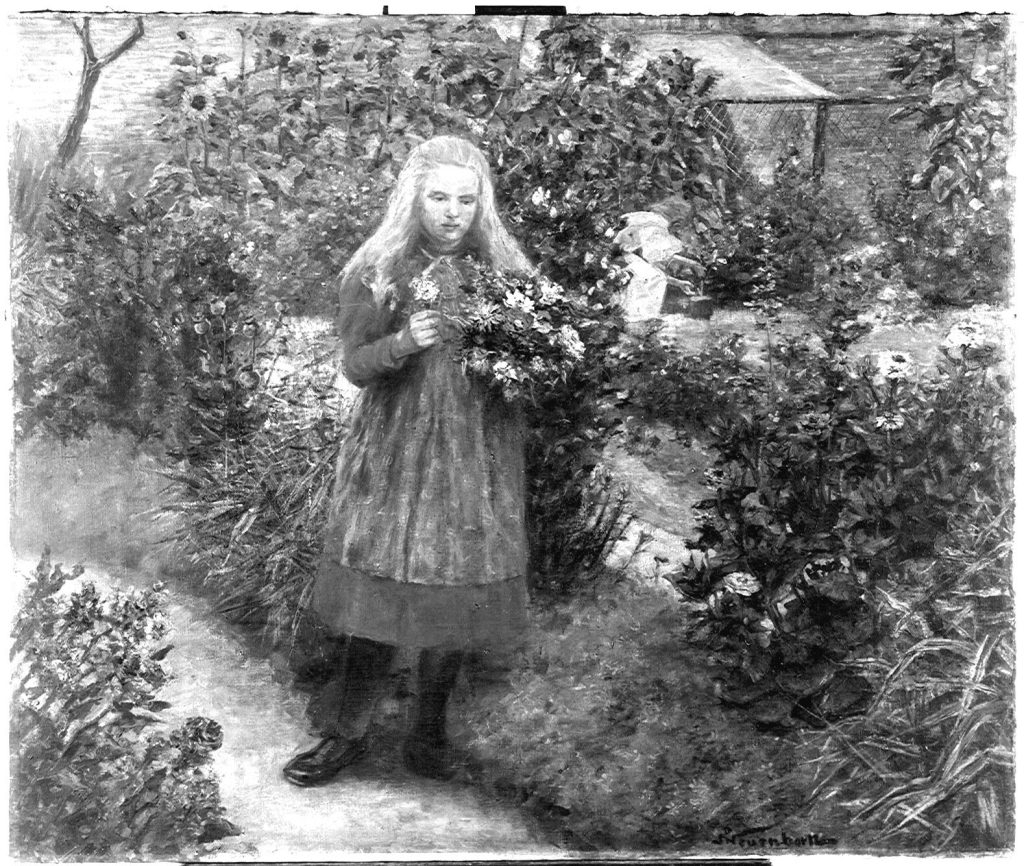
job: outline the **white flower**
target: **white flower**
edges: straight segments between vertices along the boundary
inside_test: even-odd
[[[614,238],[616,234],[615,228],[609,227],[604,231],[604,236],[608,238]]]
[[[431,303],[435,301],[439,295],[440,287],[430,277],[420,276],[413,279],[410,285],[413,290],[415,299],[427,303]]]
[[[561,148],[567,150],[571,148],[574,142],[574,133],[570,130],[566,129],[559,133],[557,137],[558,142]]]
[[[951,328],[944,340],[944,344],[947,348],[956,349],[961,349],[978,345],[980,338],[977,326],[968,321],[958,323]]]
[[[470,353],[467,360],[468,367],[476,373],[482,375],[486,373],[488,365],[488,359],[485,351],[479,348],[474,348]]]
[[[655,86],[658,91],[663,95],[668,95],[670,91],[670,86],[668,82],[662,79],[661,79],[656,82]]]
[[[550,200],[551,192],[539,186],[534,192],[531,198],[531,201],[535,207],[540,208],[547,205]]]
[[[475,312],[474,317],[482,330],[489,330],[496,326],[500,319],[500,309],[496,304],[488,302],[481,305]]]
[[[549,305],[563,301],[565,297],[562,287],[546,278],[543,278],[539,284],[541,295],[540,300],[542,304]]]
[[[885,412],[876,419],[875,424],[876,429],[884,430],[888,432],[893,432],[902,429],[905,425],[905,419],[903,415],[897,412]]]
[[[552,206],[549,211],[549,217],[552,219],[556,219],[559,213],[556,207]]]
[[[741,572],[734,572],[725,576],[723,583],[725,590],[737,595],[748,597],[755,594],[761,590],[761,585],[758,579],[749,573]]]
[[[559,342],[565,350],[573,359],[578,360],[582,358],[585,351],[585,347],[576,329],[569,325],[563,325],[559,330]]]
[[[501,382],[508,382],[519,378],[514,368],[510,362],[503,360],[499,360],[494,362],[492,369],[494,377]]]
[[[535,306],[533,300],[518,289],[507,291],[503,303],[508,307],[514,309],[519,309],[525,312],[533,312]]]
[[[544,360],[540,358],[532,358],[529,364],[529,368],[531,372],[537,375],[542,375],[547,372],[547,366]]]
[[[884,379],[892,381],[904,381],[908,378],[914,367],[913,363],[905,354],[883,351],[878,354],[877,361],[880,376]]]

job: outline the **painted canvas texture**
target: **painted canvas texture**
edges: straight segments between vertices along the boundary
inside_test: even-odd
[[[772,15],[560,14],[547,11],[470,15],[19,12],[8,17],[11,384],[10,856],[16,860],[350,860],[354,858],[771,857],[790,854],[1005,855],[1013,844],[1012,368],[1013,30],[1009,15]]]

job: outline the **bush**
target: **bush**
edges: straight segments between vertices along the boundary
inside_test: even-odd
[[[213,592],[223,613],[231,620],[267,630],[272,641],[291,636],[299,629],[305,588],[315,572],[334,480],[339,445],[345,428],[340,397],[334,387],[335,371],[329,357],[304,358],[299,366],[286,352],[261,372],[263,381],[257,392],[264,411],[262,425],[244,436],[226,438],[210,447],[210,460],[185,459],[166,472],[173,485],[173,499],[165,510],[180,517],[177,544],[206,587]]]
[[[716,497],[704,504],[713,518],[704,533],[719,541],[719,559],[711,572],[693,571],[688,575],[708,598],[708,636],[733,645],[747,674],[755,680],[787,678],[786,692],[793,694],[793,671],[806,669],[795,699],[819,677],[821,664],[838,663],[881,639],[875,613],[881,602],[880,589],[906,559],[935,554],[955,527],[963,504],[980,498],[988,503],[1001,495],[991,473],[1009,458],[1011,421],[1003,377],[990,371],[993,349],[964,334],[953,339],[936,374],[914,381],[918,374],[908,358],[888,352],[854,369],[837,354],[815,353],[793,344],[778,346],[774,385],[766,376],[759,403],[749,399],[710,428],[711,444],[719,453],[713,477]]]
[[[44,859],[113,859],[178,857],[196,854],[198,844],[239,832],[223,817],[217,782],[210,765],[210,753],[222,744],[221,726],[207,718],[192,718],[170,733],[161,732],[159,712],[169,706],[156,696],[167,675],[161,663],[171,647],[163,642],[162,587],[103,595],[89,582],[69,594],[61,591],[69,579],[83,574],[80,565],[67,574],[60,565],[51,566],[47,550],[27,586],[14,626],[12,651],[14,684],[11,709],[12,793],[12,848],[22,856]]]
[[[1013,188],[1007,165],[1012,131],[1009,102],[1012,83],[1007,60],[1012,54],[1006,22],[998,16],[964,16],[910,37],[896,54],[890,75],[906,87],[911,100],[891,114],[893,121],[912,118],[929,143],[923,160],[905,167],[901,181],[893,191],[872,190],[873,213],[910,285],[932,303],[964,305],[977,302],[1006,302],[1012,269],[1012,222]]]
[[[748,301],[773,278],[780,295],[790,295],[814,290],[817,272],[864,237],[864,227],[856,213],[835,198],[835,192],[824,189],[803,163],[795,149],[777,162],[771,183],[760,185],[753,183],[734,204],[726,222],[726,231],[717,257],[708,267],[704,282],[704,292],[726,302]]]
[[[880,599],[887,627],[884,650],[874,658],[859,661],[858,667],[875,683],[875,696],[863,716],[844,720],[807,744],[820,756],[814,794],[841,805],[853,826],[862,827],[877,844],[890,843],[911,851],[973,852],[1009,850],[1014,840],[1014,641],[1011,561],[1012,515],[1008,496],[1002,502],[978,500],[966,515],[961,513],[946,545],[935,559],[907,569],[899,592]],[[996,476],[1009,494],[1011,475],[1005,461],[996,468]]]

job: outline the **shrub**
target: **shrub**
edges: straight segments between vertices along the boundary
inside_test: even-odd
[[[890,75],[908,89],[909,102],[892,113],[891,120],[913,119],[929,142],[923,160],[905,167],[900,184],[892,192],[872,191],[874,218],[888,237],[895,260],[901,265],[909,285],[933,303],[966,305],[977,301],[1005,302],[1012,268],[1012,185],[1007,166],[1012,126],[1009,103],[1011,82],[1007,59],[1012,53],[1005,21],[997,16],[963,16],[909,37],[896,54]]]
[[[827,190],[813,177],[797,151],[793,151],[779,160],[770,183],[762,185],[752,183],[735,202],[726,220],[726,228],[718,255],[708,268],[704,282],[704,292],[728,302],[748,301],[757,289],[763,289],[773,278],[780,295],[790,295],[814,289],[817,272],[864,237],[864,226],[855,212],[835,198],[835,192]]]
[[[261,370],[263,381],[258,392],[264,412],[262,425],[244,436],[225,439],[211,449],[210,461],[184,460],[167,472],[175,492],[165,510],[180,517],[177,543],[207,588],[215,594],[222,612],[233,621],[268,630],[268,636],[274,643],[299,631],[305,587],[313,575],[322,543],[341,434],[344,430],[340,396],[334,389],[335,372],[329,358],[304,358],[301,366],[292,366],[292,358],[285,353],[276,359],[274,367]]]
[[[1013,720],[1014,648],[1010,551],[1013,530],[1008,498],[998,512],[992,509],[993,501],[975,503],[974,514],[960,515],[946,547],[932,560],[908,571],[900,592],[880,598],[880,608],[888,624],[885,650],[876,657],[859,661],[858,667],[872,680],[877,691],[863,716],[844,720],[808,742],[820,757],[814,795],[839,804],[854,826],[864,827],[877,844],[889,843],[914,851],[993,851],[1010,849],[1014,836],[1014,786]],[[1008,493],[1010,477],[1004,462],[995,472]]]
[[[935,374],[915,382],[914,366],[907,357],[885,352],[876,361],[853,368],[839,356],[784,343],[778,347],[774,388],[765,380],[760,403],[745,401],[710,428],[711,443],[719,455],[712,478],[716,496],[705,504],[712,518],[705,533],[716,540],[720,555],[712,573],[693,571],[688,575],[708,596],[707,637],[732,645],[745,672],[755,680],[788,678],[784,691],[793,692],[793,671],[805,666],[807,678],[800,688],[810,688],[821,664],[838,663],[881,639],[876,614],[880,589],[906,559],[935,554],[953,531],[964,503],[998,497],[991,472],[1008,459],[1011,421],[1002,378],[990,370],[993,348],[958,330]]]
[[[210,765],[210,753],[222,744],[220,725],[210,719],[193,718],[168,733],[161,731],[159,712],[169,706],[156,696],[167,675],[161,663],[171,646],[163,642],[162,589],[102,594],[89,582],[69,594],[61,591],[69,579],[83,574],[80,565],[67,574],[60,565],[51,566],[47,550],[29,582],[14,624],[12,649],[14,685],[11,709],[12,781],[12,847],[23,856],[45,859],[128,859],[132,857],[176,857],[196,852],[198,844],[239,832],[223,817],[217,782]]]

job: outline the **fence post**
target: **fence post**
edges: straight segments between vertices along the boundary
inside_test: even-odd
[[[812,163],[812,177],[819,185],[823,178],[825,167],[826,145],[826,130],[828,117],[829,105],[828,101],[817,101],[816,108]]]

